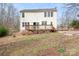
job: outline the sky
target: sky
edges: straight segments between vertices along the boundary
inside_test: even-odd
[[[57,20],[60,24],[62,22],[58,19],[61,18],[63,10],[62,6],[63,7],[64,6],[60,3],[15,3],[14,5],[16,9],[17,7],[18,11],[25,9],[37,9],[50,8],[57,8]]]

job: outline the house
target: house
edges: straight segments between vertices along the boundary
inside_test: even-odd
[[[29,9],[21,10],[20,13],[20,31],[22,31],[27,30],[25,31],[30,30],[55,30],[53,29],[57,30],[57,10],[52,8],[50,9]]]

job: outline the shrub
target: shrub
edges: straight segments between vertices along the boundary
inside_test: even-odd
[[[0,37],[6,36],[8,33],[8,29],[3,26],[0,26]]]
[[[60,48],[58,51],[58,52],[63,53],[65,52],[64,48]]]
[[[75,29],[79,29],[79,21],[77,20],[73,20],[70,25],[72,27]]]

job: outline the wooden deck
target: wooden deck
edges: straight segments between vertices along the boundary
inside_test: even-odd
[[[31,25],[27,26],[26,25],[25,29],[31,31],[36,31],[34,30],[42,31],[46,31],[44,30],[48,31],[52,30],[56,30],[53,26],[49,25],[40,25],[36,26]]]

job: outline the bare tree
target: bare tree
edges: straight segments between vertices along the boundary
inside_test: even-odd
[[[0,3],[0,23],[3,24],[4,24],[4,22],[6,15],[6,4],[2,3],[1,5]]]
[[[63,8],[64,11],[63,14],[62,18],[63,16],[63,22],[61,23],[65,24],[63,26],[67,25],[69,28],[69,24],[74,20],[77,20],[77,16],[79,11],[79,4],[77,3],[69,3],[67,4],[63,4],[64,8],[63,6],[64,10]]]
[[[18,23],[19,25],[18,21],[19,23],[19,17],[17,9],[12,5],[14,4],[8,3],[0,3],[0,24],[6,26],[8,28],[10,28],[15,29],[17,25]]]

